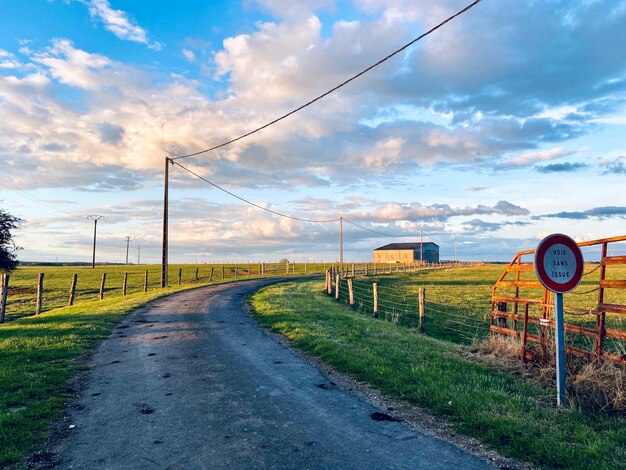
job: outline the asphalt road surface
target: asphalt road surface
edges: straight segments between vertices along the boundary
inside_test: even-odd
[[[57,444],[56,460],[63,469],[322,469],[475,469],[492,468],[488,463],[445,442],[412,430],[400,422],[372,420],[372,413],[379,411],[358,397],[335,387],[328,376],[304,359],[276,341],[256,324],[244,307],[245,297],[259,287],[276,281],[260,280],[203,288],[177,294],[157,301],[127,317],[95,354],[83,388],[70,407],[67,436]]]

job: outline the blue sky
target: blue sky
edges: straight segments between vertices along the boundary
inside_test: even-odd
[[[455,237],[461,260],[510,260],[517,250],[534,248],[544,235],[561,231],[580,241],[624,234],[626,209],[621,190],[626,172],[626,1],[545,1],[484,0],[475,8],[362,78],[285,121],[226,148],[182,161],[190,169],[215,183],[268,208],[308,219],[345,218],[387,237],[346,225],[344,246],[347,260],[368,260],[372,249],[388,242],[417,240],[420,232],[440,245],[442,258],[453,258]],[[133,252],[141,245],[141,262],[159,262],[164,157],[195,152],[242,134],[302,104],[391,52],[464,6],[466,2],[451,0],[434,2],[407,0],[190,2],[90,0],[10,1],[0,1],[0,207],[24,219],[17,236],[22,260],[90,261],[93,213],[105,216],[98,226],[98,260],[116,262],[125,260],[125,235],[131,235]],[[170,259],[174,262],[338,258],[338,224],[307,223],[278,217],[246,205],[175,167],[171,168]]]

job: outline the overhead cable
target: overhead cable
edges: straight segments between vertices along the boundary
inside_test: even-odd
[[[326,223],[337,222],[341,219],[339,218],[320,220],[307,219],[294,216],[269,209],[239,196],[232,192],[227,190],[212,182],[172,159],[170,159],[171,162],[191,174],[214,187],[230,195],[231,196],[257,208],[268,212],[278,216],[304,222],[315,223]]]
[[[203,154],[226,146],[243,139],[277,123],[311,105],[341,88],[403,51],[440,28],[446,24],[469,10],[478,4],[482,0],[476,0],[456,13],[432,28],[368,67],[332,88],[304,104],[281,116],[255,129],[237,137],[209,148],[189,154],[170,158],[173,161]]]

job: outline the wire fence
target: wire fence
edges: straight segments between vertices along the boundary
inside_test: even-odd
[[[94,301],[161,289],[161,267],[157,265],[114,265],[104,266],[98,265],[93,269],[89,266],[24,266],[9,274],[2,274],[0,285],[0,323],[31,315],[37,315],[53,309],[81,302]],[[170,286],[175,285],[208,284],[263,277],[301,275],[322,273],[333,263],[294,263],[290,262],[272,263],[249,263],[206,265],[170,265],[168,280]]]
[[[358,267],[339,270],[332,268],[326,271],[325,292],[337,300],[350,306],[360,313],[418,331],[427,335],[461,344],[468,344],[489,334],[489,318],[486,308],[487,292],[479,299],[467,299],[461,307],[445,301],[450,297],[460,298],[466,294],[467,286],[463,284],[439,286],[432,285],[427,282],[420,283],[417,276],[410,280],[411,275],[420,275],[452,268],[473,267],[480,263],[459,263],[413,264],[407,265],[393,265]],[[398,277],[399,273],[410,277],[402,279]]]

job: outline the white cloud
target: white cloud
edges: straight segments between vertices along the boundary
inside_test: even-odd
[[[591,149],[587,147],[571,151],[567,151],[561,147],[556,147],[543,151],[523,154],[518,156],[501,162],[500,166],[505,168],[530,166],[539,162],[551,161],[563,157],[587,152]]]
[[[152,49],[159,50],[163,47],[159,42],[150,42],[146,31],[134,22],[126,12],[112,8],[108,0],[79,0],[88,6],[90,15],[104,24],[105,29],[111,32],[120,39],[145,44]]]
[[[182,52],[183,56],[190,62],[195,62],[196,58],[195,53],[191,50],[187,49],[183,49]]]

